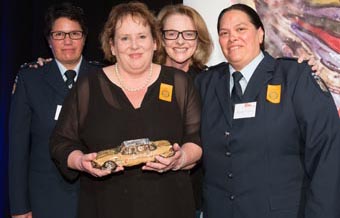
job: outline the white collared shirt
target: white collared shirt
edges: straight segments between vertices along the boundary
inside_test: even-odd
[[[241,72],[243,76],[241,80],[239,82],[241,86],[242,90],[242,93],[244,93],[248,83],[251,77],[255,71],[257,67],[264,57],[264,55],[262,51],[261,51],[259,55],[255,58],[247,65],[239,72]],[[230,65],[229,64],[230,80],[230,94],[231,94],[234,83],[233,77],[232,75],[236,70]]]
[[[65,66],[60,62],[56,59],[55,59],[60,72],[64,81],[66,82],[67,79],[65,75],[63,74],[68,70],[70,69],[65,68]],[[74,79],[76,82],[78,77],[80,67],[82,60],[82,55],[79,62],[76,66],[75,69],[71,69],[74,70],[76,73],[76,77]]]

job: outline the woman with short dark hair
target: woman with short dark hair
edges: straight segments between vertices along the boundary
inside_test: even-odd
[[[339,120],[332,96],[319,78],[314,78],[311,70],[307,63],[297,63],[295,59],[287,58],[275,59],[263,50],[264,30],[261,20],[253,9],[243,4],[237,4],[221,11],[218,22],[219,42],[224,55],[228,62],[212,67],[205,73],[199,75],[196,82],[202,98],[201,134],[203,151],[204,177],[204,218],[232,217],[237,218],[336,218],[340,216],[340,210],[338,206],[340,199],[340,154],[340,129]]]

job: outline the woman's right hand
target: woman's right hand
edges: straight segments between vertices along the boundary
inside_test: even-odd
[[[44,64],[45,64],[52,61],[54,59],[50,58],[44,58],[40,57],[36,60],[38,61],[28,62],[30,63],[25,63],[20,66],[20,68],[24,69],[25,68],[38,68],[44,66]]]
[[[114,171],[108,170],[103,170],[95,168],[93,168],[91,161],[95,159],[98,153],[94,153],[84,154],[80,151],[78,150],[74,150],[76,151],[71,152],[68,159],[68,165],[70,168],[89,173],[90,174],[95,177],[101,177],[117,172],[124,170],[125,169],[121,166],[117,166],[115,170]]]
[[[46,58],[38,57],[37,62],[36,63],[40,66],[42,66],[47,63],[52,61],[54,59],[50,58]]]

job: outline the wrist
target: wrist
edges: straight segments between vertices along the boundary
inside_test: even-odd
[[[181,156],[179,160],[178,161],[177,165],[173,168],[174,171],[182,169],[187,161],[187,156],[185,152],[184,152],[182,148],[180,151],[181,152]]]
[[[78,150],[74,150],[76,151],[71,152],[68,159],[68,163],[69,167],[76,170],[83,171],[84,169],[82,163],[82,158],[84,154],[80,151]]]

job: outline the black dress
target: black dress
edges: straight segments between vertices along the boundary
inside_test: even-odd
[[[162,66],[159,78],[148,89],[140,108],[134,109],[122,90],[108,79],[102,70],[93,73],[79,81],[65,101],[60,117],[51,140],[51,153],[57,165],[65,176],[70,179],[74,178],[78,173],[67,168],[67,156],[74,150],[81,150],[85,153],[95,152],[116,146],[125,140],[144,138],[148,138],[153,141],[164,139],[181,144],[188,142],[200,143],[199,133],[200,119],[200,105],[199,98],[191,80],[181,71]],[[125,168],[125,172],[113,174],[103,178],[95,178],[85,173],[80,174],[81,189],[79,199],[79,218],[85,218],[136,218],[187,218],[194,217],[194,201],[190,178],[187,171],[171,171],[161,174],[156,172],[142,171],[140,166]],[[161,83],[173,86],[171,102],[159,99]]]

